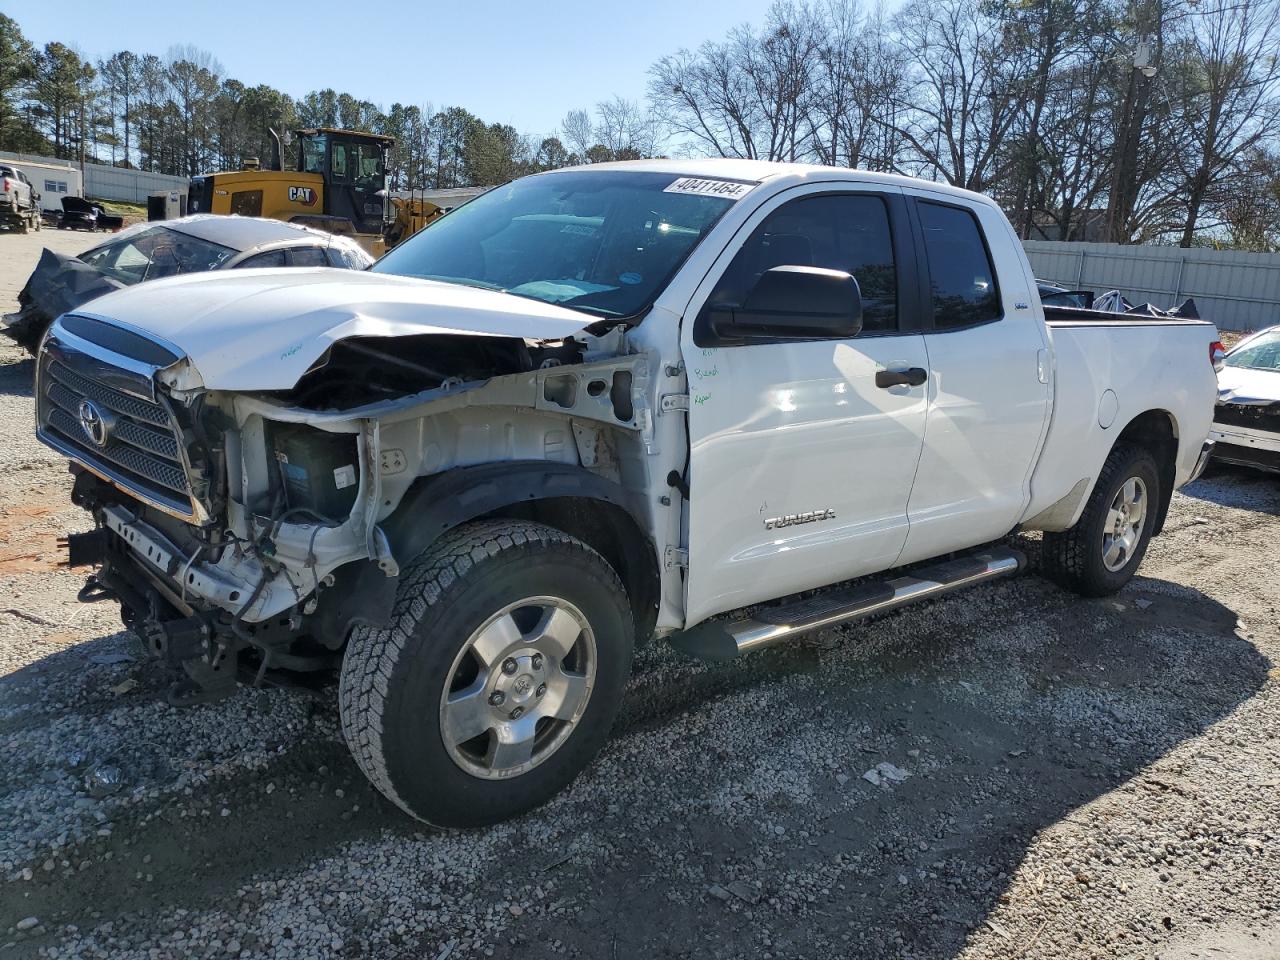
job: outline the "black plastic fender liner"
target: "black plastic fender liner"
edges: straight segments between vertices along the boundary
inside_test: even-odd
[[[407,492],[393,514],[380,525],[386,533],[397,561],[403,565],[446,531],[470,520],[516,504],[563,498],[581,498],[607,502],[623,509],[644,530],[641,498],[617,484],[577,466],[544,461],[510,461],[455,469],[421,479]]]
[[[459,468],[420,479],[406,494],[392,515],[381,523],[397,561],[402,567],[448,530],[475,519],[498,513],[538,520],[562,528],[593,546],[616,568],[627,589],[637,615],[637,640],[647,639],[656,619],[661,574],[656,549],[648,530],[644,497],[577,465],[542,461],[510,461]],[[574,500],[614,506],[612,529],[599,529],[601,519],[575,507]]]
[[[333,572],[334,586],[320,591],[315,612],[309,622],[318,640],[329,649],[340,649],[351,629],[358,624],[365,624],[377,628],[387,626],[391,621],[396,591],[399,581],[398,577],[388,577],[373,560],[348,562]]]

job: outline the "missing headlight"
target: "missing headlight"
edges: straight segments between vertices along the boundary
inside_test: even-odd
[[[355,435],[331,433],[304,426],[288,424],[274,424],[272,428],[272,442],[288,509],[306,509],[323,518],[340,521],[349,515],[354,505],[359,486],[357,439]]]

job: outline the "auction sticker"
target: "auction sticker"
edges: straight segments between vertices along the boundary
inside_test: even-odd
[[[662,192],[716,196],[734,200],[741,198],[757,184],[715,179],[686,177],[675,180]]]

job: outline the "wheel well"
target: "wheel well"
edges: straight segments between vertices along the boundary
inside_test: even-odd
[[[1116,438],[1116,444],[1128,442],[1142,447],[1150,452],[1156,464],[1160,480],[1160,497],[1153,534],[1161,533],[1171,500],[1175,478],[1178,447],[1178,436],[1176,420],[1165,410],[1149,410],[1132,419]]]
[[[637,643],[643,643],[651,636],[656,622],[660,587],[660,574],[652,542],[628,512],[615,504],[589,498],[557,497],[509,504],[476,519],[500,517],[529,520],[559,529],[582,541],[595,550],[617,571],[627,590],[635,620]]]
[[[419,554],[444,532],[465,522],[489,518],[523,519],[546,524],[581,540],[602,555],[617,572],[627,590],[635,617],[637,641],[650,637],[657,617],[661,575],[654,543],[639,519],[644,516],[644,497],[577,466],[543,461],[509,461],[465,467],[422,478],[410,488],[392,515],[382,523],[395,557],[402,563]]]

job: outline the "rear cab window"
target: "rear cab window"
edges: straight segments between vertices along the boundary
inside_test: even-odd
[[[922,233],[927,262],[934,330],[961,329],[1000,320],[1003,314],[994,268],[983,232],[974,214],[965,207],[918,199],[915,204]]]

